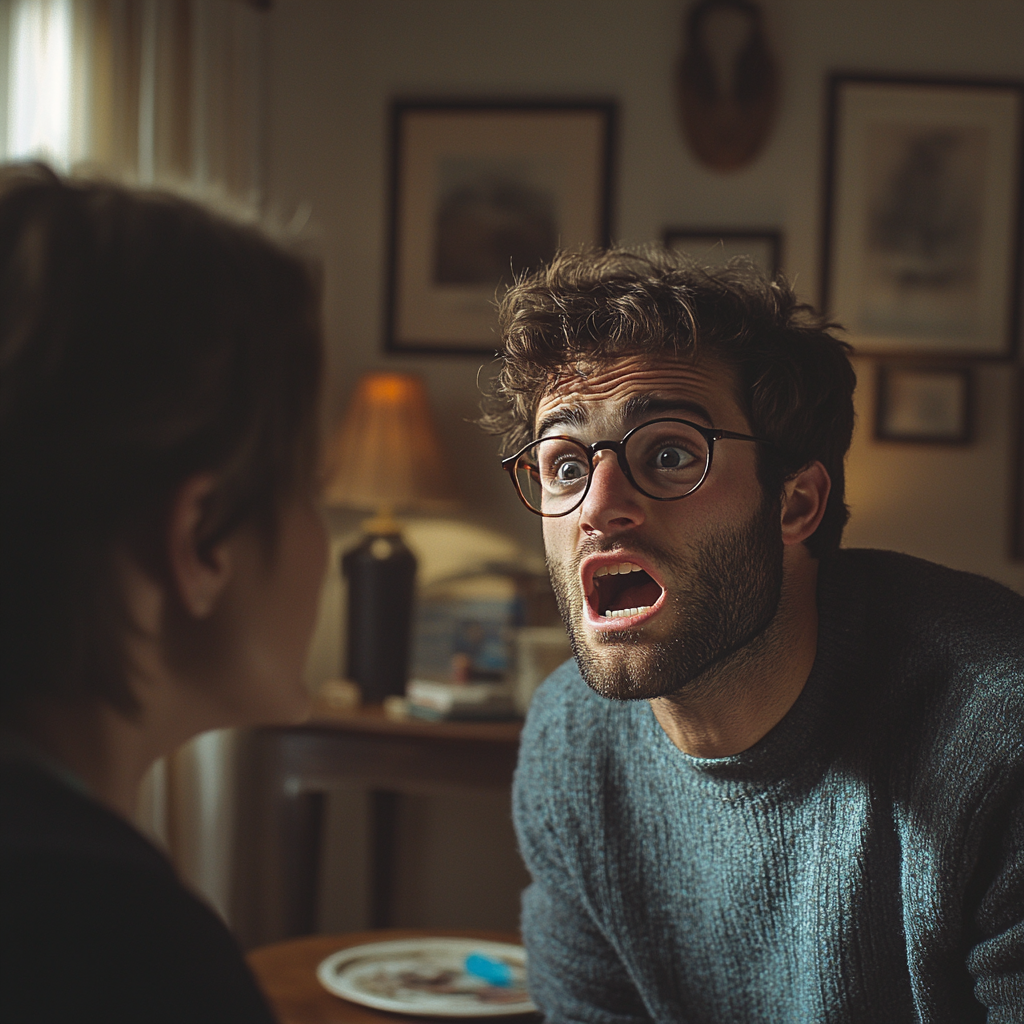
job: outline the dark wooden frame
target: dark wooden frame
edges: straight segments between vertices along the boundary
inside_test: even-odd
[[[384,347],[387,352],[408,355],[493,355],[498,345],[497,336],[491,341],[481,340],[479,344],[453,343],[417,343],[411,339],[402,339],[397,336],[397,304],[403,283],[399,277],[403,241],[400,215],[402,180],[402,139],[403,119],[410,115],[431,111],[463,113],[467,116],[508,113],[537,114],[593,112],[603,118],[603,131],[597,169],[599,183],[595,213],[599,224],[598,237],[584,240],[602,246],[608,245],[611,237],[617,122],[617,105],[610,99],[576,100],[399,99],[392,102],[391,110],[390,196],[389,201],[389,245],[387,271]]]
[[[771,252],[771,265],[768,269],[772,277],[776,276],[781,269],[782,253],[782,232],[775,229],[730,229],[674,227],[668,227],[662,231],[662,242],[665,247],[670,249],[679,241],[685,239],[694,239],[706,244],[706,248],[712,248],[719,240],[741,242],[748,239],[768,244]]]
[[[821,241],[820,307],[831,315],[838,315],[833,307],[835,296],[835,273],[833,247],[836,230],[836,204],[837,150],[841,130],[839,111],[842,88],[848,84],[890,85],[896,89],[904,86],[970,90],[1006,90],[1019,94],[1015,147],[1015,168],[1010,168],[1011,181],[1017,181],[1011,208],[1005,212],[1014,233],[1011,246],[1012,271],[1006,289],[1007,316],[1004,349],[1000,352],[956,351],[948,349],[929,351],[922,348],[894,349],[875,349],[858,345],[857,353],[885,358],[941,359],[1004,360],[1013,358],[1017,350],[1022,310],[1021,279],[1024,262],[1024,229],[1021,222],[1024,209],[1024,81],[1001,79],[981,79],[925,77],[838,72],[829,76],[828,83],[826,136],[824,158],[823,215]]]
[[[971,367],[960,365],[956,366],[920,361],[910,362],[891,361],[879,362],[876,368],[876,391],[874,435],[878,441],[918,444],[961,445],[972,443],[974,436],[974,418],[975,414],[974,377]],[[888,426],[890,378],[895,373],[921,373],[930,375],[939,374],[957,378],[963,390],[963,417],[960,429],[956,435],[938,434],[901,433]]]

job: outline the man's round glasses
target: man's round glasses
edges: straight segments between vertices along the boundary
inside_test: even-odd
[[[719,429],[704,427],[686,420],[662,417],[632,428],[620,441],[602,440],[588,446],[576,439],[565,436],[551,436],[532,441],[515,454],[502,460],[502,466],[509,474],[521,500],[530,511],[545,517],[565,516],[578,508],[586,498],[593,476],[594,458],[602,449],[615,452],[620,469],[635,489],[648,498],[660,501],[680,500],[699,488],[709,474],[716,440],[731,439],[770,444],[766,439]]]

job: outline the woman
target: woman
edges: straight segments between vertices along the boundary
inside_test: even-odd
[[[42,166],[6,169],[0,180],[0,747],[0,1021],[263,1022],[274,1019],[228,932],[209,908],[182,887],[166,859],[129,824],[140,780],[152,762],[202,731],[222,726],[296,721],[307,711],[301,673],[325,560],[325,536],[314,506],[321,345],[316,288],[306,267],[255,232],[172,197],[62,180]]]

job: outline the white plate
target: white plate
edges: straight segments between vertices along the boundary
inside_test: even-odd
[[[458,938],[420,938],[371,943],[341,950],[322,961],[317,970],[318,980],[329,992],[356,1003],[376,1009],[422,1016],[457,1017],[489,1017],[508,1016],[535,1011],[526,989],[526,957],[523,947],[509,944]],[[505,963],[512,969],[513,981],[511,987],[498,987],[465,973],[465,959],[473,952]]]

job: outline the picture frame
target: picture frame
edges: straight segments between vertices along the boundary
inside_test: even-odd
[[[494,354],[498,347],[494,300],[515,276],[546,262],[559,247],[609,244],[616,107],[612,101],[450,101],[396,100],[392,105],[391,214],[385,340],[386,351],[410,354]]]
[[[876,440],[908,443],[960,445],[973,441],[974,398],[973,374],[969,367],[928,364],[882,363],[877,365],[875,423]]]
[[[857,354],[910,357],[934,356],[959,359],[1010,359],[1016,350],[1020,315],[1022,162],[1024,142],[1024,82],[901,78],[837,73],[829,81],[821,299],[822,308],[848,330]]]
[[[728,229],[669,227],[662,232],[662,244],[669,250],[683,252],[701,263],[714,267],[722,266],[735,256],[749,256],[753,261],[772,280],[781,270],[782,233],[774,229]]]

